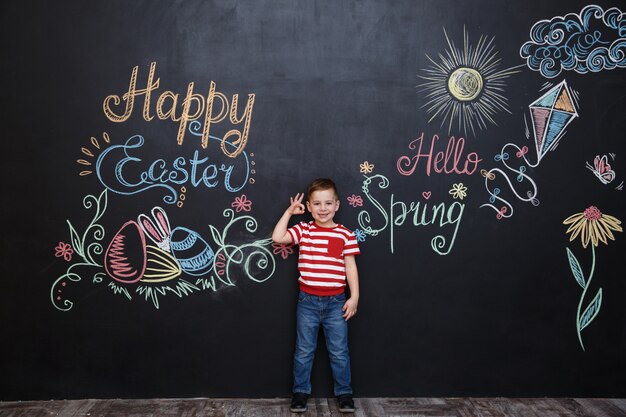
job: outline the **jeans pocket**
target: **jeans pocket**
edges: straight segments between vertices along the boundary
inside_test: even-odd
[[[299,295],[298,301],[299,303],[304,302],[307,298],[307,294],[303,292],[300,292]]]

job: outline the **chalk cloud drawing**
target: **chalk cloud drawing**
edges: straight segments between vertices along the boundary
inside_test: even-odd
[[[441,119],[441,128],[447,123],[449,135],[454,127],[467,136],[469,130],[476,136],[476,128],[485,130],[488,124],[497,125],[495,117],[500,111],[509,113],[508,100],[502,93],[506,86],[506,80],[510,75],[520,72],[519,67],[500,69],[501,61],[494,45],[494,40],[481,35],[476,45],[470,44],[467,32],[464,28],[463,46],[459,49],[450,39],[444,27],[444,33],[448,46],[445,54],[440,53],[437,61],[427,55],[431,65],[418,77],[426,81],[417,87],[425,93],[426,102],[421,107],[426,109],[426,113],[430,116],[429,123],[436,119]]]
[[[523,202],[529,202],[536,206],[540,203],[537,198],[538,190],[536,183],[526,172],[528,167],[536,168],[549,151],[553,151],[564,136],[570,123],[578,117],[577,106],[577,95],[569,87],[565,80],[553,86],[547,85],[550,89],[529,105],[529,109],[537,161],[533,164],[527,157],[529,150],[527,146],[520,147],[513,143],[508,143],[503,146],[499,154],[495,155],[494,161],[502,164],[506,170],[516,175],[516,182],[520,184],[526,182],[531,189],[526,189],[525,196],[519,193],[516,185],[505,171],[499,168],[493,168],[489,170],[481,170],[481,174],[485,177],[485,186],[489,194],[489,203],[484,204],[479,207],[488,207],[496,211],[496,219],[510,218],[514,212],[512,204],[500,196],[502,190],[498,187],[490,185],[500,176],[504,179],[516,197]],[[514,167],[512,163],[507,161],[513,160],[508,150],[513,149],[518,167]]]
[[[563,71],[574,71],[581,74],[626,67],[626,15],[616,7],[611,8],[605,11],[599,5],[590,5],[583,8],[579,14],[571,13],[564,16],[558,16],[540,21],[534,24],[530,31],[530,41],[524,43],[520,49],[520,56],[527,60],[527,66],[532,70],[540,72],[545,78],[555,78]]]
[[[590,206],[581,213],[577,213],[564,220],[562,224],[569,225],[566,233],[570,234],[570,242],[579,237],[584,249],[591,243],[592,260],[589,274],[586,278],[578,260],[570,249],[566,248],[567,255],[571,271],[576,281],[583,290],[578,304],[576,316],[576,329],[581,349],[585,350],[582,336],[582,332],[596,317],[600,310],[602,303],[602,288],[599,288],[596,294],[583,311],[583,306],[595,272],[596,260],[595,248],[601,243],[608,244],[608,240],[616,240],[612,231],[622,232],[621,221],[613,216],[602,213],[596,206]]]

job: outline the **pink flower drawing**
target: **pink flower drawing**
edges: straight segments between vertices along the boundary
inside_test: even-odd
[[[276,255],[280,255],[283,259],[287,259],[288,256],[294,252],[293,247],[293,245],[289,245],[273,243],[272,245],[273,249],[273,253]]]
[[[230,206],[234,208],[238,212],[244,211],[247,212],[251,211],[252,205],[252,201],[247,198],[245,194],[243,194],[239,197],[236,197],[234,202]]]
[[[70,244],[67,244],[63,242],[59,242],[59,244],[55,249],[55,256],[58,257],[63,257],[67,262],[71,261],[72,256],[74,252]]]
[[[347,197],[348,202],[351,206],[356,207],[364,206],[363,205],[363,200],[361,196],[360,195],[358,196],[354,194],[351,196]]]

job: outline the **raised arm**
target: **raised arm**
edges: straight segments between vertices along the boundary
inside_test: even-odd
[[[275,243],[284,244],[288,244],[293,243],[291,236],[287,231],[289,221],[292,215],[304,214],[305,210],[304,206],[302,202],[305,193],[299,193],[294,197],[290,197],[290,205],[279,220],[275,227],[272,235],[272,239]]]

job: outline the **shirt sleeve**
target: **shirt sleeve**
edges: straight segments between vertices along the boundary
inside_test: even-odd
[[[302,222],[293,226],[287,230],[290,235],[292,239],[293,244],[299,244],[302,234],[303,224]]]
[[[360,254],[360,250],[358,244],[355,234],[351,232],[349,235],[344,247],[344,256],[354,255],[358,255]]]

